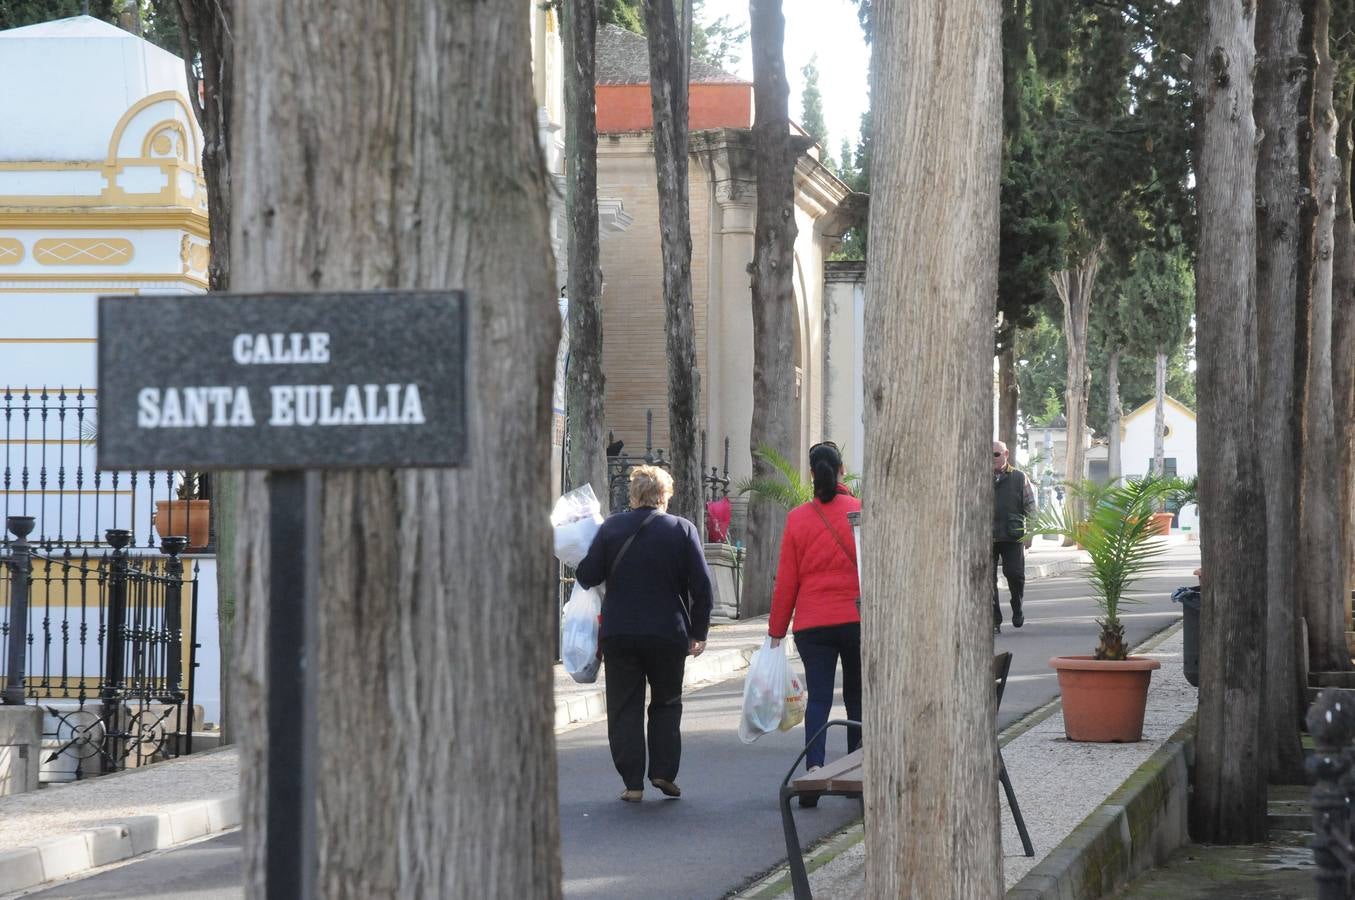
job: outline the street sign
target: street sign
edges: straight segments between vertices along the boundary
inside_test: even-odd
[[[333,293],[100,297],[98,305],[98,462],[102,469],[176,470],[449,467],[463,464],[466,455],[467,355],[466,300],[461,291],[394,291]]]

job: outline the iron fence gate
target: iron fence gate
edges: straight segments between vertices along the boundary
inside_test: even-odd
[[[37,551],[27,540],[35,525],[32,517],[10,516],[5,524],[15,538],[0,555],[0,688],[5,704],[35,703],[45,711],[43,762],[76,778],[105,773],[191,752],[198,592],[196,562],[187,574],[181,556],[187,540],[179,536],[162,539],[159,556],[129,554],[132,534],[123,528],[106,531],[107,547]]]

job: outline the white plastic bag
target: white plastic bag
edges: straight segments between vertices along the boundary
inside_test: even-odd
[[[779,729],[786,709],[787,686],[791,678],[784,640],[774,648],[768,635],[761,649],[754,653],[745,683],[742,712],[739,727],[739,737],[745,743],[751,743],[763,735]]]
[[[577,567],[586,554],[603,520],[600,504],[590,485],[586,484],[560,497],[551,515],[551,523],[554,527],[554,546],[555,554],[566,566]]]
[[[593,683],[596,679],[600,662],[598,654],[601,607],[601,595],[599,589],[586,589],[575,583],[570,599],[563,608],[563,619],[561,627],[561,658],[566,671],[578,683]]]

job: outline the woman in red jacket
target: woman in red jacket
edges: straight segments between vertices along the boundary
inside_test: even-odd
[[[811,770],[824,764],[826,740],[810,741],[828,720],[835,687],[835,674],[840,657],[843,670],[843,694],[849,720],[861,721],[861,677],[859,589],[853,533],[846,515],[862,506],[840,479],[844,470],[839,449],[831,441],[813,445],[809,455],[815,498],[789,512],[782,540],[780,560],[774,588],[769,631],[774,647],[784,637],[793,617],[795,642],[805,669],[808,699],[804,725],[808,749],[805,766]],[[849,728],[848,753],[860,746],[860,728]]]

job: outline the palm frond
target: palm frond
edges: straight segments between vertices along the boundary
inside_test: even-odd
[[[809,501],[813,495],[812,483],[806,480],[797,467],[773,448],[764,445],[758,447],[752,454],[758,459],[770,466],[774,472],[766,476],[755,476],[736,482],[735,489],[738,494],[752,494],[789,509]]]

